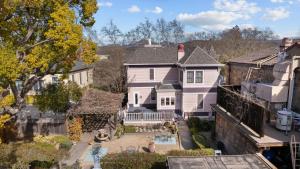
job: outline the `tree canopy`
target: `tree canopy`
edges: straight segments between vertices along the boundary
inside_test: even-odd
[[[40,80],[46,75],[60,73],[67,74],[74,64],[76,60],[80,59],[88,63],[90,63],[96,60],[96,45],[91,41],[84,37],[83,30],[87,27],[91,27],[95,22],[93,15],[97,10],[97,0],[13,0],[1,0],[0,3],[0,90],[1,99],[7,99],[4,97],[11,97],[7,91],[11,90],[14,98],[14,103],[10,106],[6,105],[1,107],[6,111],[14,114],[24,107],[25,103],[25,97],[29,90]],[[16,85],[16,81],[21,82],[22,89],[18,89]]]

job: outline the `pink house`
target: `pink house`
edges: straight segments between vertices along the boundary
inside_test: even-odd
[[[140,111],[150,111],[159,113],[166,112],[173,112],[184,117],[193,116],[208,117],[212,116],[211,105],[216,103],[217,87],[219,79],[220,70],[223,65],[221,64],[211,56],[204,50],[199,47],[189,51],[184,49],[184,45],[180,44],[178,48],[170,47],[162,47],[157,45],[153,46],[149,45],[144,47],[138,48],[127,58],[129,58],[125,64],[127,71],[128,97],[128,113],[133,112],[137,113]]]

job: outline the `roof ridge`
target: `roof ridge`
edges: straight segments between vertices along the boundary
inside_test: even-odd
[[[213,57],[209,54],[203,49],[198,46],[196,47],[198,47],[207,55],[211,58],[218,63],[221,63],[218,61]]]
[[[188,57],[183,64],[185,64],[191,57],[194,53],[198,47],[198,45]]]

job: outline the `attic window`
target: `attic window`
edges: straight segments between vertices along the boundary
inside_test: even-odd
[[[150,80],[154,80],[154,69],[152,69],[154,68],[150,69]]]

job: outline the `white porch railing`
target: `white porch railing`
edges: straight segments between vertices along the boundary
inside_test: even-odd
[[[133,113],[129,113],[125,110],[124,110],[120,112],[120,114],[124,121],[124,123],[159,123],[168,121],[172,121],[174,118],[174,113],[172,112],[145,112]]]

